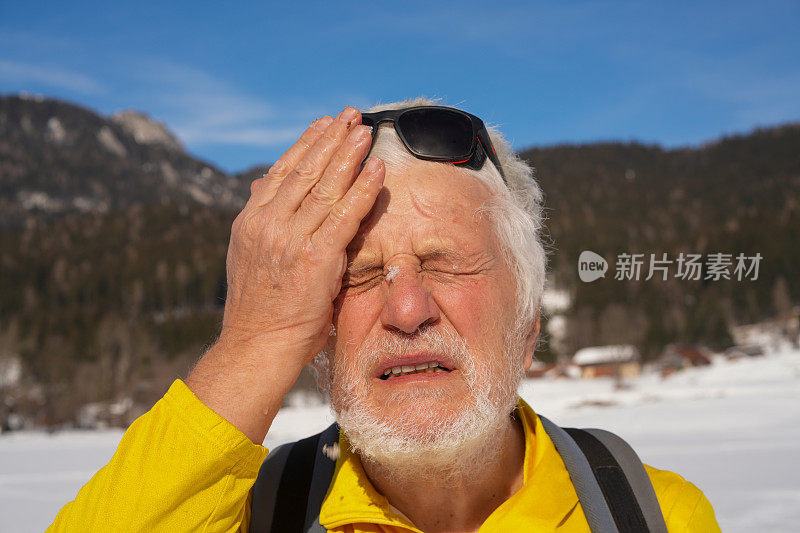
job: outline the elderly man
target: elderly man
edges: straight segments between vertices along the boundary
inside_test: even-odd
[[[336,117],[319,118],[252,188],[251,199],[234,222],[227,260],[228,292],[221,335],[184,382],[177,380],[161,401],[129,428],[113,458],[58,515],[52,530],[247,531],[265,504],[273,514],[295,505],[299,477],[318,456],[273,475],[267,460],[258,481],[278,496],[265,502],[251,491],[267,452],[261,445],[285,396],[306,364],[312,363],[329,395],[342,434],[335,433],[336,446],[324,446],[331,463],[313,525],[331,531],[587,531],[594,517],[576,491],[579,486],[538,416],[515,394],[522,375],[532,361],[539,330],[539,304],[544,282],[545,255],[539,239],[541,196],[530,168],[514,156],[505,140],[472,115],[418,100],[377,108],[363,115],[348,106]],[[669,531],[717,531],[712,507],[699,490],[675,474],[646,467]],[[300,499],[305,500],[308,487],[299,485]]]

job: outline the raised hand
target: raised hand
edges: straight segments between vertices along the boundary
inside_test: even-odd
[[[369,213],[382,186],[385,170],[382,160],[373,157],[361,168],[371,144],[370,129],[360,124],[360,112],[348,106],[335,119],[324,117],[314,122],[299,139],[270,169],[264,177],[253,182],[249,201],[233,223],[227,258],[228,289],[222,331],[218,342],[201,360],[186,380],[187,384],[206,404],[239,428],[255,442],[262,441],[284,397],[302,369],[324,345],[330,331],[334,300],[338,293],[346,266],[346,247],[355,235],[363,218]]]

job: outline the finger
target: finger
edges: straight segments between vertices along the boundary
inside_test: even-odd
[[[383,161],[373,156],[367,162],[352,186],[342,198],[332,206],[327,217],[320,227],[312,236],[312,241],[321,245],[329,245],[336,249],[344,251],[349,243],[355,236],[362,221],[371,210],[382,187],[385,176],[385,166]]]
[[[266,205],[273,197],[283,178],[280,178],[271,176],[267,173],[260,178],[253,181],[250,188],[251,194],[248,202],[248,206],[257,208]]]
[[[251,200],[254,205],[262,206],[271,200],[280,184],[285,177],[308,152],[334,120],[331,116],[325,116],[314,121],[293,146],[288,149],[270,168],[265,175],[251,183]]]
[[[295,215],[296,227],[299,231],[309,234],[313,233],[326,219],[332,206],[347,193],[357,176],[362,162],[369,151],[372,139],[371,134],[371,128],[361,125],[354,128],[332,158],[330,163],[320,179],[308,193]]]
[[[331,124],[335,120],[331,117],[327,115],[312,122],[308,129],[301,136],[296,143],[287,150],[270,168],[268,172],[268,176],[285,177],[307,153],[313,145]]]
[[[275,194],[275,205],[288,216],[296,211],[305,197],[322,175],[329,163],[333,155],[351,130],[360,123],[360,113],[352,107],[346,107],[294,168],[283,180]]]

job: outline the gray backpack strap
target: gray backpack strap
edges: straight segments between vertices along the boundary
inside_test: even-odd
[[[279,483],[290,452],[295,443],[291,442],[280,446],[271,451],[263,462],[256,480],[252,489],[251,514],[249,528],[249,533],[269,532],[271,528]]]
[[[315,461],[306,512],[305,525],[307,533],[325,533],[325,528],[320,524],[319,517],[322,504],[333,478],[338,456],[339,424],[331,424],[321,435],[315,457]]]
[[[543,416],[538,415],[546,432],[552,441],[565,464],[592,532],[601,533],[618,533],[618,529],[588,460],[575,442],[566,431]]]
[[[584,429],[591,434],[601,442],[612,455],[624,473],[634,493],[645,520],[650,533],[668,533],[664,518],[651,481],[639,457],[627,442],[611,432],[599,429]]]
[[[323,432],[303,440],[282,445],[269,454],[262,465],[252,491],[251,514],[249,533],[325,533],[319,521],[320,510],[334,473],[337,454],[332,450],[338,450],[339,427],[334,423]]]

